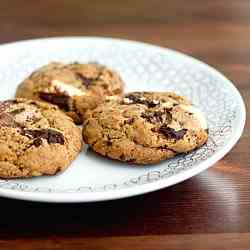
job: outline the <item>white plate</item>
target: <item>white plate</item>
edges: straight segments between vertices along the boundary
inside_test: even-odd
[[[232,82],[211,67],[193,58],[174,51],[142,43],[115,39],[87,37],[75,37],[73,38],[54,38],[33,40],[13,43],[0,46],[0,77],[1,87],[0,96],[1,100],[12,98],[19,82],[35,69],[52,61],[72,62],[77,61],[83,62],[94,61],[110,66],[120,73],[126,84],[126,91],[135,90],[155,90],[159,91],[172,90],[189,98],[204,111],[208,120],[210,134],[208,142],[205,146],[189,154],[180,156],[149,167],[136,167],[102,158],[89,151],[82,152],[69,168],[61,174],[51,177],[40,177],[24,180],[0,180],[0,196],[34,201],[55,202],[87,202],[116,199],[145,193],[164,188],[185,180],[197,174],[211,166],[225,155],[237,141],[242,133],[245,122],[245,108],[242,98]]]

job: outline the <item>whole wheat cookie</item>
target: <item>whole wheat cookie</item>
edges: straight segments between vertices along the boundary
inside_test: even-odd
[[[138,164],[149,164],[156,163],[162,160],[170,158],[180,153],[185,153],[201,146],[207,141],[208,135],[208,129],[206,120],[202,113],[196,108],[185,98],[170,92],[133,92],[126,95],[120,103],[112,102],[102,105],[93,110],[86,113],[86,119],[83,124],[83,138],[95,152],[113,159]]]
[[[121,96],[123,92],[123,82],[120,76],[114,71],[102,65],[95,63],[82,64],[78,63],[66,64],[54,62],[42,67],[34,72],[18,86],[15,97],[39,100],[45,101],[56,105],[74,119],[75,123],[80,124],[82,123],[82,118],[87,110],[96,108],[101,103],[106,100],[112,99]]]
[[[66,115],[55,106],[49,104],[31,100],[19,99],[0,102],[0,178],[7,178],[28,177],[44,175],[53,175],[60,171],[64,170],[73,160],[77,156],[81,149],[82,145],[81,131],[74,123],[71,118]]]

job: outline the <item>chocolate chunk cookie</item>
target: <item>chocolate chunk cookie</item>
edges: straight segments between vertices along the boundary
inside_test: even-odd
[[[102,65],[95,63],[82,64],[76,63],[69,64],[57,63],[51,63],[45,66],[44,66],[33,73],[18,86],[16,94],[16,97],[39,100],[42,100],[56,105],[74,119],[75,123],[80,124],[82,123],[82,118],[87,110],[96,108],[101,102],[121,96],[123,89],[123,83],[119,75],[115,72]]]
[[[94,151],[104,156],[126,162],[138,164],[152,164],[174,156],[180,153],[188,152],[203,145],[207,141],[208,135],[208,130],[206,120],[201,112],[196,108],[185,98],[170,92],[133,92],[126,95],[123,100],[118,103],[107,103],[93,110],[86,113],[86,119],[83,124],[83,137],[86,143],[88,143]]]
[[[82,142],[80,129],[73,123],[72,119],[59,110],[56,106],[41,102],[22,99],[17,99],[0,102],[0,178],[7,178],[28,177],[44,175],[53,175],[60,171],[64,170],[70,164],[80,151],[82,146]]]

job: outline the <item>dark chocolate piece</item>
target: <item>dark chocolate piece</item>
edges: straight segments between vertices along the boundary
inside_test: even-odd
[[[41,138],[37,138],[33,141],[33,145],[36,145],[34,146],[39,147],[41,144],[42,146],[42,139]]]
[[[183,138],[187,131],[187,129],[175,130],[173,128],[167,127],[167,125],[163,124],[165,125],[163,125],[159,128],[159,132],[165,135],[167,138],[179,140]]]
[[[136,104],[136,103],[145,105],[149,108],[153,108],[160,104],[160,103],[158,100],[156,103],[150,100],[145,99],[141,99],[144,98],[137,95],[131,94],[127,95],[124,97],[127,98],[133,102],[130,104]],[[128,104],[130,103],[125,103]]]
[[[65,139],[62,133],[59,132],[51,129],[40,129],[33,130],[27,129],[23,129],[21,132],[21,134],[28,137],[32,139],[34,139],[34,144],[40,146],[41,144],[41,139],[45,139],[50,144],[56,144],[54,143],[62,144],[62,146],[65,142]],[[40,139],[39,141],[37,140]]]
[[[134,118],[128,118],[128,119],[124,121],[124,125],[127,124],[131,125],[134,121]]]
[[[61,93],[51,93],[39,92],[39,98],[41,98],[43,100],[59,106],[61,108],[65,110],[65,111],[69,111],[70,110],[69,103],[70,97],[68,95]]]
[[[141,117],[147,120],[148,122],[153,123],[167,123],[167,124],[171,122],[172,118],[172,116],[168,109],[164,109],[163,111],[157,110],[159,111],[150,112],[146,112],[141,114]]]
[[[87,88],[92,84],[93,80],[94,80],[96,79],[88,78],[85,76],[79,73],[76,73],[77,77],[83,82],[81,83],[87,87]]]

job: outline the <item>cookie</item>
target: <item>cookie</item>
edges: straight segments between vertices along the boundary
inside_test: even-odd
[[[83,124],[83,137],[86,143],[96,152],[104,156],[114,159],[130,163],[141,164],[149,164],[156,163],[162,160],[170,158],[178,154],[188,152],[203,145],[207,141],[208,135],[208,128],[204,115],[185,98],[170,92],[133,92],[126,95],[123,100],[118,103],[114,102],[107,103],[93,110],[86,113],[86,119]]]
[[[123,82],[120,76],[115,72],[102,65],[95,63],[82,64],[76,63],[69,64],[57,63],[50,63],[34,72],[18,86],[16,93],[16,97],[45,101],[56,105],[74,119],[75,123],[80,124],[82,123],[82,118],[87,110],[96,108],[101,103],[106,100],[121,96],[123,91]]]
[[[74,123],[72,119],[59,110],[56,106],[32,100],[18,99],[0,102],[0,178],[7,178],[28,177],[44,175],[53,175],[65,169],[73,160],[77,156],[81,149],[82,145],[81,131]]]

